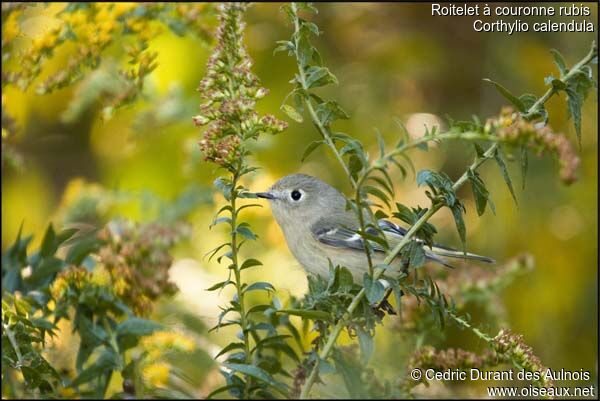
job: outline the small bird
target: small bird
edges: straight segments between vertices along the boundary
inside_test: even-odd
[[[284,234],[288,246],[295,257],[309,273],[327,277],[330,263],[334,266],[340,265],[348,268],[356,281],[362,282],[363,273],[368,271],[368,263],[364,248],[364,239],[358,232],[360,225],[356,214],[346,208],[347,200],[338,190],[319,179],[305,174],[293,174],[281,178],[266,192],[255,193],[258,197],[268,199],[271,205],[273,214]],[[430,248],[421,241],[427,259],[452,267],[442,257],[474,259],[488,263],[495,263],[492,259],[482,256],[457,250],[436,244]],[[407,230],[387,220],[379,220],[378,224],[392,248],[401,241]],[[385,250],[380,244],[370,241],[373,251],[373,264],[382,263],[385,258]],[[401,266],[394,266],[394,271],[400,272]],[[371,234],[375,234],[375,229],[370,227]]]

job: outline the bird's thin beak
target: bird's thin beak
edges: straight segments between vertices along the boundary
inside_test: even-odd
[[[268,199],[270,200],[275,199],[275,196],[269,192],[259,192],[255,194],[260,198]]]

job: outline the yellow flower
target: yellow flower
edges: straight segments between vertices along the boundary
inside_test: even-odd
[[[147,357],[146,357],[148,361],[155,361],[159,359],[162,355],[163,353],[161,349],[157,348],[151,348],[147,353]]]
[[[73,388],[69,387],[64,387],[59,390],[59,394],[60,394],[62,398],[70,399],[75,397],[76,393]]]
[[[59,276],[52,284],[50,291],[51,294],[54,299],[60,299],[64,294],[68,286],[68,284],[64,277]]]
[[[20,32],[20,27],[18,23],[18,18],[21,14],[18,12],[14,12],[9,15],[6,21],[3,25],[3,29],[2,34],[4,42],[9,42],[18,36]]]
[[[113,9],[113,11],[116,17],[118,17],[136,8],[137,7],[137,3],[131,2],[124,2],[122,3],[118,3],[114,4]]]
[[[95,20],[97,21],[101,21],[106,20],[113,18],[112,11],[113,5],[115,4],[99,2],[95,4],[98,11],[95,16]]]
[[[94,270],[92,274],[92,277],[91,282],[99,286],[107,286],[111,283],[111,279],[109,274],[103,267],[99,267],[99,268]]]
[[[131,19],[126,22],[127,25],[130,30],[137,33],[139,32],[143,32],[147,27],[147,23],[141,19],[137,18],[135,19]]]
[[[73,28],[80,27],[78,26],[82,25],[87,22],[87,17],[86,13],[82,10],[81,9],[74,12],[64,14],[65,23],[66,22],[71,24]]]
[[[145,383],[150,386],[155,387],[165,387],[168,381],[170,372],[169,365],[163,362],[159,362],[145,366],[142,370],[142,377]]]
[[[153,333],[153,334],[142,339],[142,346],[145,348],[150,350],[155,349],[160,349],[165,350],[170,348],[187,353],[194,351],[196,347],[195,341],[190,337],[183,334],[170,331],[161,331]]]
[[[130,287],[126,280],[124,279],[125,278],[119,277],[114,284],[114,288],[115,292],[118,296],[122,296],[123,295],[128,291]]]

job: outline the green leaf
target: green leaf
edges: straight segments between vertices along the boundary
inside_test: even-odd
[[[230,284],[234,284],[234,282],[230,280],[225,280],[227,281],[220,282],[206,289],[206,291],[212,291],[223,288]]]
[[[250,285],[244,289],[244,293],[246,293],[251,291],[262,290],[271,291],[275,291],[275,288],[270,283],[266,282],[255,282]]]
[[[96,236],[96,231],[94,231],[76,239],[71,245],[69,249],[65,258],[65,262],[71,264],[76,265],[80,265],[87,256],[98,249],[100,245],[100,242]]]
[[[37,268],[33,271],[31,275],[25,279],[25,282],[30,284],[35,287],[42,284],[47,280],[52,278],[57,273],[61,271],[66,264],[61,260],[57,258],[53,257],[45,257],[40,263]]]
[[[271,375],[262,369],[256,366],[234,363],[224,363],[223,365],[228,368],[234,371],[250,376],[263,382],[271,386],[284,394],[287,394],[288,390],[287,386],[285,384],[275,380]]]
[[[356,154],[352,154],[349,159],[348,165],[349,171],[353,179],[357,180],[359,174],[363,167],[363,163],[360,158]]]
[[[385,203],[388,208],[390,207],[390,200],[389,198],[383,191],[376,187],[367,185],[363,187],[363,190],[381,200]]]
[[[206,396],[206,399],[211,399],[216,395],[221,393],[227,391],[234,389],[239,389],[239,386],[236,384],[230,384],[228,385],[219,387],[210,393]],[[241,395],[241,390],[240,393]],[[171,397],[166,397],[169,398]]]
[[[339,106],[337,102],[329,100],[317,106],[316,111],[317,117],[323,126],[327,127],[334,121],[338,119],[348,119],[349,115]]]
[[[484,213],[487,203],[489,197],[489,193],[478,173],[470,169],[467,172],[468,178],[471,184],[471,186],[476,205],[476,209],[479,216],[480,216]]]
[[[531,94],[524,94],[518,97],[527,109],[528,110],[535,104],[538,99],[535,95]]]
[[[256,259],[252,259],[252,258],[245,260],[242,264],[239,270],[243,270],[251,267],[263,265],[262,262],[261,262]]]
[[[415,240],[412,240],[402,248],[402,262],[408,262],[410,266],[416,269],[420,267],[425,263],[426,259],[425,251],[420,243]]]
[[[374,340],[370,333],[366,331],[361,327],[357,326],[356,330],[359,342],[361,352],[361,356],[362,362],[366,365],[370,360],[372,356],[374,349]]]
[[[116,369],[119,364],[119,356],[111,349],[106,349],[102,352],[97,360],[80,374],[71,384],[74,388],[81,384],[86,383],[95,379],[106,373]]]
[[[396,203],[396,205],[398,212],[395,212],[393,215],[406,223],[411,224],[411,225],[415,222],[417,218],[414,212],[408,207],[400,203]]]
[[[249,309],[246,313],[248,315],[252,313],[264,312],[266,310],[273,307],[269,306],[271,305],[263,304],[258,304],[260,305],[256,305]]]
[[[560,72],[561,76],[567,75],[568,71],[565,61],[563,57],[559,51],[555,49],[551,49],[550,51],[554,58],[554,61]]]
[[[518,204],[517,200],[512,183],[511,179],[510,177],[500,148],[496,148],[496,150],[494,153],[494,158],[500,169],[501,173],[515,203]]]
[[[225,178],[221,177],[218,177],[214,182],[214,186],[222,193],[226,200],[231,200],[231,196],[232,186],[231,181]]]
[[[312,66],[307,69],[306,74],[306,85],[308,89],[316,87],[321,87],[330,84],[337,84],[338,82],[336,77],[325,67],[316,66]]]
[[[156,331],[160,330],[165,328],[160,324],[150,320],[134,317],[132,317],[118,324],[116,330],[117,338],[117,342],[121,351],[123,351],[134,346],[139,338],[143,336],[149,335]]]
[[[331,321],[332,319],[330,313],[324,311],[316,310],[292,309],[282,309],[275,312],[279,313],[283,313],[289,315],[299,316],[303,318],[317,320]]]
[[[559,79],[554,78],[550,80],[550,85],[556,90],[565,90],[567,86],[563,81]]]
[[[566,90],[567,96],[567,102],[569,114],[573,120],[573,122],[575,129],[579,145],[581,146],[581,108],[583,103],[583,99],[573,86],[574,85],[570,85]]]
[[[432,188],[441,189],[451,189],[453,184],[446,174],[425,169],[427,170],[421,170],[417,175],[417,185],[420,186],[426,184]]]
[[[382,283],[378,280],[373,281],[372,277],[366,272],[363,277],[363,285],[365,290],[365,294],[370,304],[376,304],[382,300],[385,293],[385,289]]]
[[[308,2],[300,2],[296,3],[298,10],[300,10],[316,14],[318,14],[318,9]]]
[[[222,223],[231,223],[231,219],[230,217],[222,216],[213,220],[213,222],[209,225],[209,229],[210,229],[215,226]]]
[[[353,281],[353,277],[350,271],[345,267],[341,267],[339,268],[338,279],[338,287],[340,291],[349,291],[352,287],[354,283]]]
[[[484,150],[478,143],[474,142],[473,144],[475,148],[476,154],[478,158],[483,158],[484,156],[485,151]]]
[[[285,104],[281,105],[281,110],[289,117],[293,120],[298,123],[302,123],[303,122],[303,118],[301,114],[293,107],[289,105]]]
[[[453,207],[451,209],[455,221],[456,227],[458,231],[464,250],[466,246],[466,228],[463,217],[462,215],[464,211],[463,207],[459,202]]]
[[[297,39],[295,48],[296,52],[297,59],[301,67],[304,68],[312,61],[313,57],[313,53],[314,49],[310,42],[306,33],[300,32]]]
[[[242,349],[242,351],[245,347],[244,343],[238,342],[234,342],[229,344],[222,349],[215,355],[215,359],[224,354],[234,349]]]
[[[373,396],[369,392],[369,390],[365,384],[362,375],[363,371],[362,366],[357,366],[357,361],[346,353],[335,348],[332,354],[333,361],[334,359],[336,371],[342,376],[347,392],[351,398],[360,399],[368,399]]]
[[[149,320],[141,318],[136,317],[132,317],[122,322],[117,325],[116,330],[117,336],[133,335],[134,336],[143,336],[151,334],[158,330],[165,329],[162,325],[156,322]]]
[[[48,226],[40,247],[40,255],[43,257],[48,257],[54,255],[54,254],[58,248],[58,244],[56,240],[56,235],[54,230],[52,224],[49,224]]]
[[[243,237],[249,240],[255,240],[258,238],[256,234],[252,231],[247,223],[240,223],[242,224],[238,225],[235,231]]]
[[[321,145],[325,143],[323,140],[318,140],[310,143],[304,151],[301,158],[301,162],[304,162],[311,153],[315,150]]]
[[[281,40],[276,42],[278,46],[274,49],[273,54],[282,51],[294,52],[295,48],[294,44],[290,41]]]
[[[490,83],[494,85],[499,92],[521,112],[526,112],[526,108],[522,101],[514,95],[506,88],[500,84],[492,80],[486,78],[482,80]]]

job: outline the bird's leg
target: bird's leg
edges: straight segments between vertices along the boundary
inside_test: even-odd
[[[390,315],[395,315],[397,314],[395,310],[392,305],[388,302],[388,299],[392,291],[392,288],[388,288],[382,300],[375,308],[376,310],[380,310],[386,312]]]

